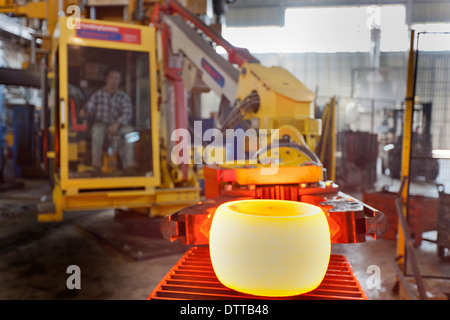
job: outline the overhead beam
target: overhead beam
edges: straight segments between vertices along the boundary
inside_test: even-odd
[[[41,88],[41,72],[32,70],[26,70],[10,68],[6,68],[0,67],[0,84],[7,85],[25,86],[26,87]]]
[[[367,6],[374,5],[378,6],[387,5],[404,5],[406,9],[406,24],[410,25],[416,23],[450,23],[450,2],[447,0],[261,0],[257,1],[251,0],[240,0],[228,5],[226,16],[226,24],[231,27],[252,26],[284,25],[284,11],[288,8],[302,8],[335,7],[358,6]]]

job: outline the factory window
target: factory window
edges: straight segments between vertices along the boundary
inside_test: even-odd
[[[424,51],[450,51],[450,41],[448,41],[449,37],[450,29],[450,23],[427,23],[425,24],[414,24],[411,28],[417,33],[422,32],[426,32],[428,33],[426,37],[421,37],[418,44],[419,45],[418,49]]]
[[[290,8],[285,10],[285,25],[281,27],[223,27],[223,36],[236,46],[248,48],[252,53],[267,53],[271,52],[292,53],[314,52],[318,53],[339,52],[369,52],[371,48],[371,31],[373,27],[379,28],[381,32],[380,47],[381,51],[406,51],[408,47],[408,31],[405,22],[406,14],[404,5],[388,5],[384,6],[369,6],[326,8]]]

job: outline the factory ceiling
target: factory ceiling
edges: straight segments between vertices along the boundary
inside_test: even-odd
[[[450,1],[446,0],[346,0],[234,0],[230,0],[226,10],[226,20],[227,26],[253,26],[276,25],[282,26],[284,22],[283,16],[285,8],[304,7],[327,7],[350,6],[390,5],[404,5],[406,9],[408,24],[421,23],[450,23]]]

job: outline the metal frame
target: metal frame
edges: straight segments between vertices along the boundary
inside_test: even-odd
[[[267,297],[257,296],[241,293],[226,287],[220,283],[216,276],[210,260],[209,251],[209,246],[199,247],[196,246],[189,249],[154,289],[146,300],[171,300],[175,299],[210,300],[275,299]],[[320,285],[314,290],[304,294],[283,298],[287,300],[369,300],[355,276],[352,268],[344,256],[331,254],[330,261],[326,274]]]
[[[141,186],[147,188],[156,186],[160,184],[159,161],[159,151],[156,147],[153,153],[154,173],[153,177],[114,178],[102,179],[69,179],[68,174],[68,126],[68,100],[67,45],[76,45],[100,48],[149,52],[150,79],[150,86],[152,133],[152,146],[159,146],[159,141],[158,122],[159,118],[157,108],[158,101],[156,73],[156,61],[155,32],[153,28],[132,25],[126,24],[126,28],[134,28],[140,30],[141,34],[141,44],[133,44],[120,42],[97,40],[76,37],[75,33],[76,29],[69,29],[66,23],[68,19],[60,18],[59,23],[60,28],[59,47],[59,56],[60,66],[59,70],[60,98],[63,102],[60,106],[61,113],[60,126],[61,166],[60,185],[63,190],[85,189],[89,185],[89,189],[102,188],[132,187]],[[123,23],[103,22],[81,19],[80,23],[87,22],[93,24],[112,26],[124,27]]]
[[[401,202],[401,207],[405,220],[407,217],[407,206],[409,194],[410,150],[412,127],[412,121],[414,105],[414,100],[415,94],[414,90],[415,84],[415,69],[414,30],[411,30],[410,47],[408,69],[407,89],[405,101],[404,130],[402,147],[402,162],[401,171],[402,189],[400,190]],[[399,220],[397,247],[398,265],[402,268],[404,263],[405,247],[405,232],[400,221]]]

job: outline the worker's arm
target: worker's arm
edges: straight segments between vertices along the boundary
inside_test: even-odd
[[[116,123],[118,123],[121,125],[128,125],[130,122],[132,118],[132,107],[131,100],[127,94],[123,93],[123,94],[120,101],[121,108],[120,108],[122,112],[121,116],[117,119]]]
[[[130,123],[132,116],[132,106],[130,98],[124,93],[123,93],[120,98],[119,105],[120,103],[122,113],[115,123],[110,126],[109,126],[107,130],[109,135],[114,135],[119,131],[121,126],[127,125]]]
[[[95,115],[98,97],[99,95],[99,91],[97,91],[91,96],[86,104],[86,107],[82,109],[81,109],[79,113],[80,117],[85,118],[88,116],[92,117]]]

